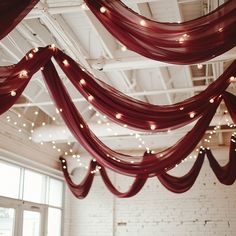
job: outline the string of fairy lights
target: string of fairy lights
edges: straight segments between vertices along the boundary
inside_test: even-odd
[[[16,112],[12,113],[15,115],[10,115],[6,113],[6,121],[16,127],[17,127],[19,133],[23,133],[28,135],[28,139],[33,142],[32,135],[37,127],[48,125],[52,123],[58,121],[54,115],[51,119],[47,119],[47,121],[37,122],[37,118],[40,112],[39,108],[34,109],[33,113],[35,117],[33,121],[26,120],[22,114]],[[234,129],[232,133],[232,137],[236,136],[236,132],[234,132],[236,125],[231,122],[226,115],[229,111],[225,110],[222,116],[221,120],[218,125],[214,126],[212,130],[208,131],[203,141],[205,146],[199,146],[194,150],[193,154],[184,159],[181,163],[183,163],[189,160],[197,158],[197,153],[205,148],[210,149],[210,144],[214,137],[221,129],[221,123],[226,124],[228,129]],[[67,141],[66,143],[66,147],[61,148],[59,143],[57,143],[55,139],[50,142],[47,142],[55,152],[56,151],[61,155],[66,156],[70,156],[78,162],[78,166],[83,168],[88,169],[88,165],[84,164],[80,154],[73,151],[73,142]],[[111,120],[108,120],[107,116],[103,115],[96,111],[95,116],[97,125],[102,125],[106,127],[106,131],[110,133],[111,136],[118,136],[118,134],[112,130],[111,124]],[[145,135],[139,134],[131,131],[129,135],[133,137],[137,142],[137,147],[140,151],[144,151],[144,150],[148,152],[155,153],[155,151],[150,149],[146,143],[144,138],[147,134]],[[93,172],[95,173],[99,171],[101,167],[98,166]],[[58,114],[63,111],[56,108],[56,113]],[[43,146],[45,142],[41,141],[39,145]],[[90,104],[89,109],[90,110],[94,109]],[[235,142],[234,137],[230,140]],[[172,132],[169,129],[166,133]],[[94,158],[93,161],[97,161]],[[180,164],[176,164],[176,168],[177,166]]]

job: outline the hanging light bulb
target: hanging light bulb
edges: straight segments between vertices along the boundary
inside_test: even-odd
[[[33,54],[31,53],[28,54],[29,58],[33,58]]]
[[[100,12],[104,14],[105,13],[107,9],[106,8],[102,6],[100,9]]]
[[[150,129],[153,130],[157,129],[156,128],[156,125],[152,124],[151,126],[150,124]]]
[[[16,96],[16,93],[13,89],[10,94],[12,95],[10,96],[14,96],[12,97]]]
[[[64,66],[68,67],[69,65],[68,59],[67,61],[66,59],[64,60],[63,61]]]
[[[116,115],[117,120],[118,118],[119,120],[122,116],[122,114],[118,113]]]
[[[200,69],[204,68],[203,67],[203,65],[201,64],[197,64],[197,68]]]
[[[141,20],[140,23],[141,26],[145,26],[146,25],[146,21],[145,20]]]
[[[22,70],[19,75],[20,78],[27,78],[28,76],[28,72],[26,70]]]
[[[127,48],[124,44],[121,48],[121,49],[123,52],[127,50]]]
[[[34,54],[35,53],[39,51],[39,49],[37,47],[33,49]]]
[[[195,113],[193,112],[192,112],[189,114],[190,118],[194,118],[195,117]]]

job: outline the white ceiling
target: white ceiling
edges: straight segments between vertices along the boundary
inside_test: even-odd
[[[27,51],[34,47],[45,46],[53,43],[92,72],[99,78],[127,94],[141,100],[156,104],[169,104],[178,102],[191,96],[205,89],[207,85],[216,79],[236,56],[235,48],[221,56],[203,64],[203,68],[198,70],[197,65],[185,66],[171,65],[150,60],[130,51],[122,51],[121,44],[109,34],[88,9],[85,8],[82,1],[78,0],[65,1],[61,0],[42,0],[20,24],[6,37],[0,41],[0,65],[6,65],[16,63],[24,56]],[[42,151],[53,158],[57,158],[61,154],[83,152],[81,148],[68,133],[53,104],[42,80],[41,74],[37,72],[17,104],[7,113],[1,116],[2,127],[0,133],[3,137],[7,135],[9,139],[16,140],[27,146],[31,145],[36,150]],[[153,135],[140,133],[125,129],[121,132],[119,127],[115,126],[105,117],[94,110],[71,85],[62,73],[63,80],[67,87],[79,110],[95,132],[106,144],[117,150],[144,150],[147,146],[153,149],[167,147],[184,135],[191,126],[177,131]],[[159,21],[173,22],[190,20],[199,17],[215,8],[224,1],[212,0],[126,0],[125,3],[130,7],[141,14]],[[223,144],[227,129],[217,135],[214,144]],[[225,118],[221,108],[213,124],[217,125],[219,121],[225,123]],[[30,140],[33,134],[36,140],[44,136],[44,142],[36,144]],[[2,147],[12,150],[7,142]],[[49,131],[52,124],[58,130]],[[60,138],[52,137],[57,131]],[[48,131],[45,135],[45,126]],[[42,129],[37,131],[38,127]]]

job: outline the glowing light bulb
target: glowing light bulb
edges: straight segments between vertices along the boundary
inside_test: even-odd
[[[28,54],[29,58],[33,58],[33,54],[31,53]]]
[[[209,100],[210,103],[214,103],[214,99],[213,98]]]
[[[66,59],[64,60],[63,61],[64,66],[68,67],[69,65],[69,63]]]
[[[105,7],[101,7],[100,10],[100,12],[104,14],[107,10]]]
[[[89,95],[88,98],[89,101],[93,101],[94,99],[95,98],[91,95]]]
[[[235,81],[235,77],[233,76],[230,77],[230,82],[231,82]]]
[[[195,117],[195,113],[193,112],[192,112],[189,114],[190,118],[194,118]]]
[[[146,25],[146,21],[145,20],[141,20],[140,23],[141,26],[145,26]]]
[[[52,48],[53,52],[56,48],[55,44],[51,44],[50,47],[51,50]]]
[[[152,124],[151,126],[150,124],[150,129],[153,130],[157,129],[156,128],[156,125]]]
[[[28,77],[28,72],[26,70],[22,70],[19,75],[20,78],[24,78]]]
[[[223,27],[222,27],[218,29],[218,32],[222,32],[223,31]]]
[[[119,113],[117,115],[116,113],[116,118],[119,119],[123,116]]]
[[[10,95],[11,93],[11,96],[14,96],[12,97],[16,96],[16,92],[14,91],[15,90],[11,91]]]
[[[80,127],[83,129],[84,128],[83,124],[80,124]]]
[[[121,48],[121,49],[123,52],[127,50],[127,47],[123,45]]]
[[[38,48],[34,48],[33,51],[35,53],[39,51],[39,49]]]
[[[81,79],[80,82],[80,84],[85,85],[86,83],[84,79]]]
[[[197,68],[200,69],[204,68],[203,67],[203,65],[201,64],[197,64]]]

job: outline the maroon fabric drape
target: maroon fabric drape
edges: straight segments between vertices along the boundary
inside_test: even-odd
[[[204,134],[222,98],[216,98],[215,102],[209,108],[202,116],[195,125],[193,129],[186,134],[183,138],[170,148],[155,154],[148,154],[148,157],[142,162],[143,157],[134,157],[115,152],[103,144],[91,131],[78,112],[75,106],[72,102],[61,81],[51,61],[44,66],[43,74],[51,95],[56,104],[59,109],[62,109],[61,115],[70,130],[83,147],[102,165],[120,173],[133,176],[140,175],[147,175],[151,176],[161,174],[165,169],[169,169],[179,162],[187,157],[198,143]]]
[[[7,35],[11,30],[15,28],[18,23],[26,16],[39,1],[40,0],[1,0],[0,3],[0,39],[1,39]]]
[[[202,62],[213,58],[227,51],[236,45],[236,0],[230,0],[211,13],[191,21],[180,23],[163,23],[154,21],[146,18],[136,13],[123,4],[120,0],[85,0],[87,5],[97,18],[107,29],[110,33],[129,49],[149,58],[160,61],[176,64],[190,64]]]
[[[232,185],[236,178],[235,166],[236,162],[235,153],[235,138],[234,141],[231,141],[230,154],[230,158],[228,164],[223,167],[220,166],[213,155],[209,149],[201,149],[194,164],[188,173],[180,177],[178,177],[165,173],[157,176],[162,185],[172,192],[177,193],[182,193],[188,191],[192,187],[195,182],[203,164],[204,160],[205,152],[210,162],[211,168],[221,183],[227,185]],[[85,197],[88,193],[91,187],[94,177],[95,172],[94,171],[99,164],[91,160],[87,173],[81,185],[74,184],[68,172],[67,163],[65,159],[61,157],[62,168],[65,178],[67,184],[71,191],[77,198],[81,199]],[[142,177],[136,176],[133,183],[128,190],[128,191],[123,193],[116,189],[116,188],[112,183],[104,167],[100,166],[100,174],[102,179],[108,190],[116,196],[120,198],[126,198],[131,197],[137,194],[143,187],[147,180],[148,176],[144,176]]]
[[[216,176],[219,181],[223,184],[227,185],[231,185],[235,182],[236,178],[236,169],[235,171],[236,165],[236,140],[234,136],[232,136],[231,141],[229,155],[229,161],[226,165],[221,167],[212,153],[211,150],[207,149],[206,152],[210,165]]]
[[[55,59],[69,79],[77,89],[96,109],[105,114],[116,123],[121,124],[125,124],[132,128],[153,132],[160,131],[164,131],[181,127],[199,118],[214,100],[224,92],[231,82],[230,77],[236,75],[236,61],[233,62],[223,74],[204,91],[195,96],[175,104],[162,106],[145,103],[139,100],[134,99],[124,94],[103,82],[87,72],[73,60],[62,52],[58,51],[59,52],[55,55]],[[67,66],[63,65],[66,60],[68,62]],[[194,117],[189,116],[193,113]],[[81,81],[85,81],[82,85]]]
[[[63,165],[62,169],[67,185],[71,191],[74,195],[76,197],[80,199],[81,199],[85,198],[88,194],[92,185],[94,177],[93,171],[96,169],[96,165],[97,165],[95,162],[91,161],[89,166],[88,171],[85,177],[81,183],[79,184],[75,184],[72,180],[68,172],[67,167],[67,163],[65,159],[61,158],[60,159]]]
[[[193,185],[201,169],[204,159],[205,154],[204,150],[201,150],[193,166],[189,172],[185,175],[181,177],[177,177],[166,173],[160,174],[162,175],[157,176],[161,183],[169,190],[175,193],[181,193],[185,192],[190,189]],[[82,183],[78,185],[74,184],[68,172],[67,163],[65,159],[61,157],[60,159],[62,164],[62,170],[67,184],[71,191],[77,198],[81,199],[87,196],[92,184],[94,177],[95,172],[94,171],[98,165],[98,163],[91,160],[87,173]],[[148,178],[148,176],[141,176],[143,177],[136,176],[133,183],[130,187],[127,192],[122,193],[113,185],[110,179],[107,174],[106,169],[100,165],[100,174],[102,179],[108,190],[116,196],[120,198],[127,198],[131,197],[135,195],[142,189]]]
[[[194,164],[190,171],[188,173],[181,177],[178,177],[170,175],[167,173],[162,174],[157,176],[157,177],[162,184],[169,190],[175,193],[182,193],[187,191],[192,187],[196,180],[198,176],[204,161],[205,151],[205,150],[201,149],[198,155],[197,159]]]
[[[40,68],[43,64],[51,58],[54,52],[48,47],[44,48],[34,49],[27,53],[25,57],[19,62],[15,65],[9,66],[1,66],[0,69],[0,115],[8,110],[17,100],[24,90],[31,78]],[[28,74],[20,76],[22,72],[26,72]],[[29,54],[33,54],[33,58],[29,58]],[[15,93],[15,96],[12,96],[11,92]]]
[[[103,166],[123,174],[141,177],[159,175],[176,165],[188,156],[198,143],[204,134],[222,98],[223,98],[230,111],[231,115],[234,121],[236,117],[235,104],[236,98],[235,96],[225,92],[220,96],[214,98],[214,102],[209,105],[201,114],[196,124],[184,137],[171,147],[158,153],[145,155],[146,157],[144,161],[142,156],[130,156],[115,152],[105,145],[92,133],[72,102],[55,69],[54,65],[50,62],[50,58],[58,53],[57,49],[48,46],[47,48],[33,49],[16,65],[5,67],[0,67],[0,97],[5,100],[0,100],[0,113],[4,112],[11,105],[24,89],[31,77],[40,67],[44,65],[43,73],[50,92],[57,106],[62,110],[61,114],[65,122],[71,131],[84,148]],[[12,90],[18,92],[14,98],[10,94]],[[213,85],[211,92],[218,89]],[[230,78],[222,81],[229,83]],[[230,73],[225,75],[231,75],[232,72],[230,68]],[[83,87],[85,83],[80,80]],[[22,75],[22,71],[27,73]],[[223,82],[222,86],[225,86]],[[203,92],[202,96],[205,96]]]

